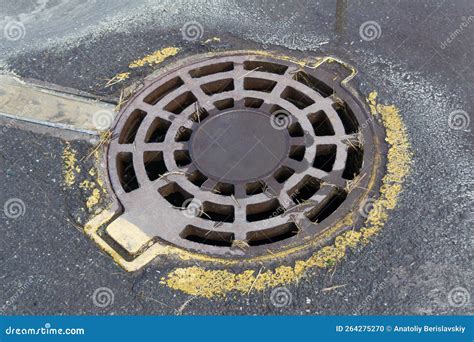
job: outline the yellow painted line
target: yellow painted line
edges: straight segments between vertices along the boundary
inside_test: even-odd
[[[78,96],[63,93],[28,84],[13,76],[7,75],[0,75],[0,115],[14,119],[28,121],[40,124],[94,133],[98,130],[94,121],[94,114],[96,117],[105,116],[110,117],[110,123],[115,115],[114,105]]]

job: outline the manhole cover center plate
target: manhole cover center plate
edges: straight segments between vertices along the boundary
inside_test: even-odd
[[[264,177],[275,171],[282,163],[289,151],[289,135],[287,130],[278,130],[273,127],[270,116],[256,111],[242,110],[231,110],[215,116],[206,121],[195,131],[191,141],[191,157],[199,169],[206,175],[218,181],[230,182],[230,183],[255,181]]]

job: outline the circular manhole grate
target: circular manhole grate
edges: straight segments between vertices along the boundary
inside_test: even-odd
[[[326,230],[357,207],[377,171],[373,162],[380,151],[373,123],[355,98],[335,80],[334,75],[320,68],[314,70],[303,68],[291,62],[255,55],[238,54],[209,58],[171,71],[147,84],[122,110],[114,126],[115,139],[109,145],[107,157],[112,188],[123,206],[125,216],[148,235],[186,249],[212,255],[244,257],[256,256],[302,244]]]

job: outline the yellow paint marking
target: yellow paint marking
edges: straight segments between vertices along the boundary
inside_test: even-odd
[[[210,38],[203,42],[203,44],[208,44],[214,42],[219,42],[222,40],[218,37],[213,37],[211,38]]]
[[[103,186],[103,181],[98,177],[98,173],[96,168],[92,167],[88,172],[88,176],[94,178],[95,180],[84,179],[79,185],[79,188],[83,190],[88,193],[90,193],[86,201],[86,206],[90,212],[93,208],[93,207],[97,205],[101,198],[101,190],[106,194],[106,190]]]
[[[129,72],[123,72],[116,75],[109,80],[107,82],[105,86],[108,87],[121,82],[129,78],[129,77],[131,73]]]
[[[346,84],[357,75],[357,71],[354,67],[347,63],[335,57],[331,56],[320,57],[308,59],[298,59],[294,57],[285,55],[277,55],[268,51],[259,50],[255,51],[249,51],[247,52],[263,56],[274,58],[291,62],[298,65],[303,68],[306,67],[311,69],[315,69],[325,63],[337,63],[342,65],[349,70],[350,70],[351,74],[340,82],[344,85]]]
[[[95,187],[95,183],[92,181],[88,180],[84,180],[79,184],[79,188],[85,190],[90,190],[94,188]]]
[[[96,188],[92,190],[92,194],[88,197],[86,201],[86,205],[89,210],[93,208],[92,207],[99,203],[100,197],[101,197],[99,189]]]
[[[306,67],[313,69],[317,68],[324,63],[337,63],[342,65],[346,68],[351,71],[351,74],[341,82],[344,86],[346,84],[357,75],[357,71],[354,67],[343,61],[337,58],[329,56],[330,57],[326,57],[320,58],[315,62],[306,64]]]
[[[155,51],[155,52],[140,59],[136,60],[129,64],[129,68],[135,68],[142,67],[146,65],[150,66],[153,65],[158,64],[162,62],[166,59],[177,54],[180,50],[180,48],[174,47],[168,47],[163,49]]]
[[[130,63],[128,67],[131,69],[137,68],[145,66],[150,66],[158,64],[162,62],[168,58],[177,54],[181,49],[176,47],[168,47],[158,50],[142,58],[136,60]],[[107,81],[104,87],[109,87],[116,84],[121,82],[129,78],[132,72],[128,71],[125,71],[117,74]]]
[[[351,230],[337,236],[333,245],[324,247],[307,259],[297,261],[291,266],[279,266],[274,270],[270,270],[260,273],[257,278],[254,270],[247,270],[240,273],[235,273],[225,270],[208,270],[197,266],[176,269],[162,279],[162,283],[170,287],[195,296],[210,298],[217,296],[223,296],[232,291],[246,293],[252,289],[260,291],[270,287],[280,286],[298,281],[310,268],[326,268],[331,267],[344,258],[347,249],[358,247],[367,243],[371,237],[380,231],[388,218],[388,211],[395,207],[404,181],[410,170],[411,154],[407,133],[397,108],[393,106],[387,106],[376,102],[377,92],[372,92],[367,99],[373,116],[379,116],[386,129],[386,140],[389,145],[387,160],[387,174],[383,177],[380,197],[375,201],[363,228],[358,231]]]
[[[63,163],[63,172],[64,182],[66,186],[71,187],[75,184],[76,178],[76,174],[82,171],[78,165],[76,154],[77,153],[71,146],[69,142],[66,142],[66,145],[63,151],[62,157]]]

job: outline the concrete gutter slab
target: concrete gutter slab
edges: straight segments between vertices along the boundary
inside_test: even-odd
[[[30,84],[10,75],[0,75],[0,115],[6,118],[37,123],[49,126],[70,129],[92,134],[97,134],[98,132],[109,128],[116,114],[114,105],[112,104],[93,99],[61,92]]]

